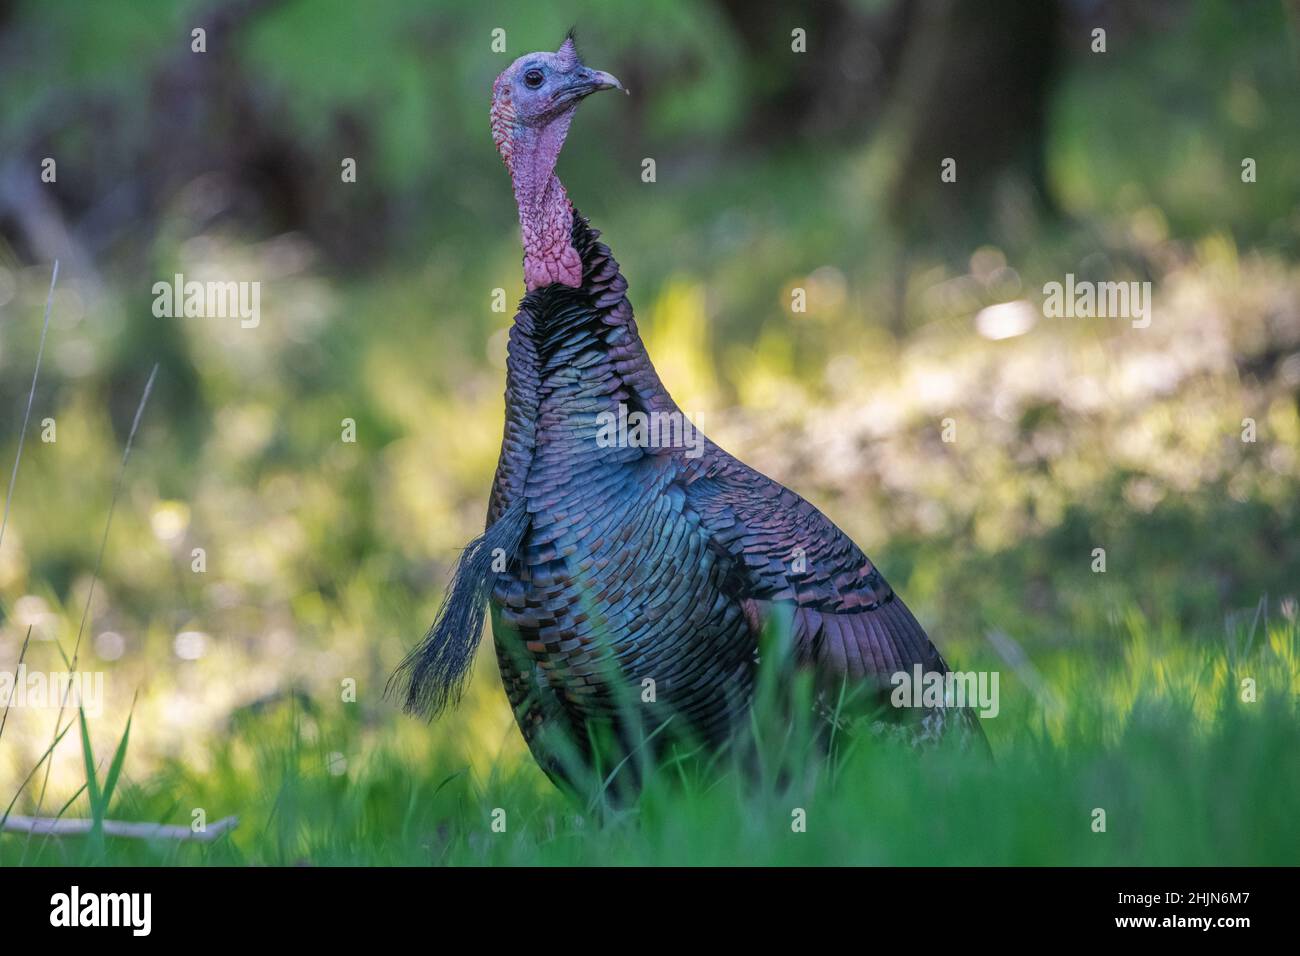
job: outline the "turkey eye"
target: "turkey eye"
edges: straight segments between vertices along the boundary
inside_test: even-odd
[[[524,80],[528,88],[532,89],[536,89],[542,85],[544,78],[541,71],[534,69],[525,73]]]

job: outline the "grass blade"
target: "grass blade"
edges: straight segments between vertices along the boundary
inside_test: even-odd
[[[29,422],[49,325],[53,293],[59,270],[59,262],[55,260],[45,308],[44,319],[36,359],[33,376],[22,424],[19,434],[17,451],[6,495],[3,516],[0,520],[0,544],[2,544],[7,524],[11,501],[16,481]]]
[[[102,820],[103,814],[100,790],[95,769],[93,751],[89,737],[88,730],[83,707],[78,707],[78,711],[82,749],[86,773],[86,785],[88,790],[92,814],[97,822]]]
[[[104,804],[105,815],[107,815],[113,792],[121,772],[127,750],[135,703],[134,699],[122,737],[118,744],[103,787],[102,799]]]

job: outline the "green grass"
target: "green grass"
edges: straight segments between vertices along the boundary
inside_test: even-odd
[[[203,807],[209,821],[233,812],[242,818],[238,830],[210,845],[93,838],[0,837],[0,864],[540,865],[571,864],[1231,865],[1300,863],[1300,826],[1292,800],[1300,785],[1300,728],[1295,709],[1300,653],[1295,623],[1256,624],[1191,652],[1185,640],[1170,648],[1138,618],[1130,618],[1127,634],[1114,636],[1116,654],[1084,664],[1071,657],[1069,689],[1045,673],[1047,694],[1035,696],[1015,670],[1003,671],[1002,714],[987,723],[997,759],[944,748],[920,753],[863,734],[840,737],[830,757],[809,740],[807,721],[783,722],[759,715],[742,739],[748,756],[672,761],[652,774],[638,803],[597,812],[554,789],[527,760],[508,759],[477,775],[457,757],[458,741],[439,727],[395,736],[390,725],[370,726],[357,708],[296,697],[239,717],[195,766],[173,761],[145,780],[121,779],[111,818],[189,823],[193,807]],[[104,798],[94,784],[67,812],[102,819]],[[1255,680],[1257,701],[1241,700],[1244,678]],[[1105,810],[1105,833],[1092,828],[1097,808]],[[806,812],[806,832],[791,826],[799,809]]]

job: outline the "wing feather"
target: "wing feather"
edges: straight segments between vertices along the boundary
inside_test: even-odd
[[[857,545],[809,502],[710,444],[700,463],[692,467],[686,487],[691,507],[698,512],[715,548],[731,559],[734,572],[731,582],[736,597],[769,608],[776,605],[793,606],[795,655],[827,678],[867,679],[885,688],[891,675],[920,664],[925,671],[947,672],[946,664],[920,624]]]

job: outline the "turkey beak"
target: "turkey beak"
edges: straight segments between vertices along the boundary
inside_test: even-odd
[[[584,68],[579,70],[575,80],[578,96],[581,98],[598,91],[614,89],[628,92],[616,77],[609,73],[601,71]]]

